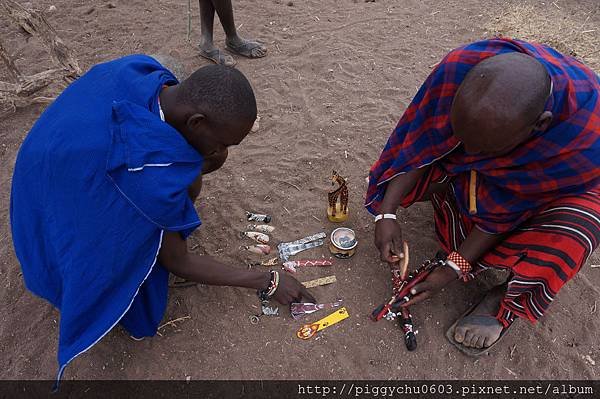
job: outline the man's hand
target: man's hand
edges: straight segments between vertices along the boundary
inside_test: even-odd
[[[413,296],[414,297],[410,300],[402,306],[410,306],[429,298],[453,281],[458,280],[458,274],[450,267],[445,266],[443,267],[439,267],[435,269],[428,275],[424,281],[414,286],[410,291]]]
[[[316,300],[300,282],[290,275],[280,272],[280,276],[279,285],[272,298],[276,300],[280,303],[285,305],[296,302],[305,302],[316,303]]]
[[[375,231],[375,245],[379,250],[381,260],[390,263],[396,263],[402,259],[403,247],[402,232],[399,224],[394,219],[382,219],[376,222]],[[417,182],[429,169],[429,167],[423,167],[395,177],[388,183],[384,197],[378,210],[379,214],[395,214],[403,198],[410,192]]]
[[[391,264],[396,263],[403,258],[403,247],[402,232],[399,224],[394,219],[382,219],[376,222],[375,231],[375,244],[380,253],[380,259]]]
[[[502,241],[506,234],[491,234],[484,232],[475,226],[460,246],[458,251],[469,263],[473,264],[489,250]],[[450,267],[442,267],[435,269],[422,283],[415,285],[411,290],[411,294],[415,296],[403,306],[409,306],[419,302],[430,297],[442,288],[458,278],[458,274]]]

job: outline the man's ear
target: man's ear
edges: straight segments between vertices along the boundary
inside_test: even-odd
[[[534,124],[534,128],[535,130],[544,131],[548,128],[552,120],[553,116],[553,115],[550,111],[546,111],[542,113]]]
[[[192,131],[197,131],[202,128],[201,127],[207,123],[206,117],[204,114],[200,113],[197,113],[193,114],[189,117],[188,118],[186,122],[186,126]]]

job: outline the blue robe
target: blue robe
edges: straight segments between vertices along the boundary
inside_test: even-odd
[[[185,238],[201,223],[187,192],[188,187],[201,173],[202,157],[178,132],[160,118],[158,96],[162,86],[178,84],[176,78],[155,60],[144,55],[134,55],[97,65],[67,88],[45,111],[33,127],[20,148],[14,170],[10,209],[14,248],[28,289],[53,304],[61,312],[58,350],[59,380],[67,364],[94,345],[119,323],[134,337],[154,336],[166,309],[169,273],[156,261],[164,231],[177,231]]]

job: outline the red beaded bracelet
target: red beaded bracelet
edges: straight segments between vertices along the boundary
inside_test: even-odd
[[[451,262],[459,268],[461,272],[462,278],[465,282],[470,278],[468,276],[472,269],[472,267],[468,261],[457,252],[453,250],[447,257],[446,261]]]

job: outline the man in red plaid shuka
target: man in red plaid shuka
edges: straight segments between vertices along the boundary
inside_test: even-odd
[[[466,281],[484,269],[497,268],[511,272],[508,282],[490,290],[482,301],[451,327],[447,336],[463,352],[474,355],[483,353],[505,333],[517,316],[534,322],[542,316],[562,286],[577,273],[600,241],[600,78],[586,66],[543,45],[505,39],[493,39],[473,43],[451,51],[431,73],[405,112],[389,139],[379,159],[371,168],[365,207],[376,216],[375,242],[384,261],[396,263],[402,255],[402,233],[394,218],[398,207],[406,207],[417,201],[431,200],[434,207],[436,232],[446,258],[445,266],[436,269],[410,292],[415,296],[405,305],[412,305],[426,298],[458,277]]]

